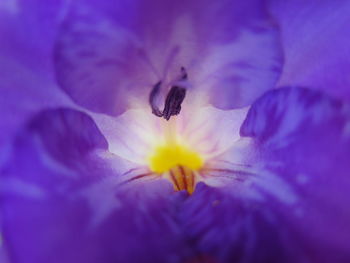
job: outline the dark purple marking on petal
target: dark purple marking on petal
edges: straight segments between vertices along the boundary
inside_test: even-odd
[[[341,111],[342,105],[340,101],[327,97],[325,94],[305,88],[292,88],[282,88],[270,91],[265,94],[255,102],[249,111],[245,120],[242,125],[240,132],[241,136],[245,136],[254,137],[260,140],[266,140],[272,136],[282,135],[285,136],[297,129],[304,126],[306,127],[312,123],[314,124],[331,121],[339,121],[339,124],[344,124],[344,119],[343,121],[332,111]]]
[[[74,3],[61,26],[55,45],[54,54],[54,62],[57,80],[61,88],[77,103],[93,111],[116,115],[125,111],[132,97],[139,98],[147,95],[149,86],[154,80],[153,74],[146,64],[141,58],[139,54],[140,50],[133,34],[110,19],[87,6],[83,6],[78,3]]]
[[[35,134],[39,136],[48,152],[52,156],[60,162],[64,163],[70,166],[74,166],[77,162],[77,160],[81,159],[91,151],[99,148],[106,150],[109,144],[100,132],[90,116],[72,109],[62,108],[59,109],[43,111],[36,116],[28,125],[28,132]],[[77,127],[83,127],[80,129]]]

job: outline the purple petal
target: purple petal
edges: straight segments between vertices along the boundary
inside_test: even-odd
[[[0,44],[0,51],[2,56],[8,56],[15,61],[19,61],[24,65],[35,71],[48,74],[52,77],[52,53],[53,45],[58,25],[65,11],[65,0],[52,0],[49,2],[41,0],[4,0],[0,5],[0,33],[2,40]]]
[[[297,240],[298,247],[303,250],[303,258],[308,259],[312,262],[348,262],[350,258],[350,224],[349,194],[350,180],[348,174],[350,167],[348,159],[350,152],[350,117],[349,106],[318,92],[300,88],[285,88],[272,91],[266,94],[254,103],[248,114],[247,118],[241,128],[241,134],[249,138],[255,146],[255,155],[251,170],[256,174],[252,180],[250,194],[255,191],[257,199],[265,201],[266,210],[271,210],[279,219],[279,224],[292,233]]]
[[[225,179],[226,184],[221,187],[210,187],[203,184],[198,185],[196,192],[185,201],[181,211],[181,221],[184,225],[186,235],[196,246],[199,255],[214,262],[261,262],[265,263],[282,262],[316,262],[321,263],[336,262],[347,263],[350,258],[350,228],[349,189],[350,185],[348,157],[350,153],[350,137],[349,128],[350,118],[349,105],[345,105],[318,92],[306,89],[292,88],[284,88],[268,92],[253,104],[241,129],[242,138],[240,143],[211,163],[220,163],[221,176]],[[212,177],[218,176],[218,173],[210,173]],[[242,144],[244,151],[238,148]]]
[[[211,262],[261,262],[266,263],[289,262],[305,262],[296,260],[301,253],[295,247],[295,242],[294,237],[289,235],[288,229],[278,221],[279,218],[272,214],[269,208],[262,204],[255,201],[240,198],[233,193],[228,193],[218,188],[209,187],[201,183],[194,194],[185,201],[182,212],[182,218],[188,238],[195,242],[199,258],[203,258]],[[198,262],[208,262],[199,260]]]
[[[350,9],[350,5],[349,1],[324,1],[310,0],[306,1],[300,0],[286,1],[270,0],[270,7],[271,10],[281,28],[282,41],[285,54],[285,63],[280,85],[297,85],[320,89],[339,98],[350,100],[350,94],[349,86],[350,82],[350,77],[348,73],[350,68],[349,51],[350,40],[349,36],[350,30],[348,26],[350,19],[349,15]]]
[[[222,108],[238,107],[250,104],[255,98],[274,85],[280,72],[281,60],[277,30],[272,26],[261,2],[256,0],[244,1],[222,1],[215,3],[211,1],[168,1],[146,0],[137,2],[122,2],[117,6],[112,1],[96,2],[92,1],[89,5],[74,5],[67,16],[57,40],[55,60],[58,81],[64,90],[78,103],[94,111],[112,114],[118,114],[135,102],[130,99],[146,104],[153,85],[161,79],[166,88],[178,75],[182,66],[186,68],[192,86],[200,90],[197,95]]]
[[[7,256],[3,247],[1,247],[0,250],[0,261],[3,263],[8,263],[9,261]]]
[[[52,60],[52,53],[54,38],[59,20],[61,15],[63,2],[54,0],[48,6],[47,1],[35,0],[25,0],[17,1],[7,0],[1,1],[0,8],[0,82],[0,88],[1,92],[0,101],[1,122],[0,123],[0,144],[2,145],[11,140],[10,138],[21,125],[36,112],[46,107],[52,107],[62,105],[70,105],[69,101],[54,84],[54,78]]]
[[[129,184],[120,185],[123,179],[120,175],[129,169],[131,164],[106,152],[107,143],[89,116],[67,108],[42,112],[17,136],[13,151],[1,173],[0,195],[1,199],[1,214],[5,246],[12,261],[30,263],[65,262],[69,263],[84,262],[180,262],[192,252],[184,246],[180,229],[176,225],[172,217],[177,202],[172,193],[171,185],[161,180],[153,182],[135,183],[131,188]]]

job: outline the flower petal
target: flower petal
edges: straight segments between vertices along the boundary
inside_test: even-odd
[[[349,248],[350,240],[350,210],[348,204],[350,200],[349,189],[350,185],[348,157],[350,153],[350,135],[349,130],[350,118],[349,105],[345,105],[318,92],[306,89],[294,88],[284,88],[268,92],[253,104],[241,129],[241,133],[244,137],[228,151],[213,161],[212,165],[220,164],[210,177],[222,177],[224,184],[215,188],[199,184],[193,195],[185,201],[182,212],[182,218],[188,238],[194,242],[199,253],[218,262],[340,262],[348,262],[350,258]]]
[[[198,66],[200,70],[196,79],[195,85],[207,92],[203,95],[209,97],[208,102],[221,109],[228,109],[244,107],[252,104],[254,100],[270,89],[274,87],[279,77],[282,70],[283,57],[280,46],[278,30],[273,26],[267,18],[261,19],[252,19],[249,25],[241,25],[238,30],[238,34],[229,41],[225,43],[213,43],[208,50],[207,55],[203,56],[203,60]],[[257,3],[254,7],[260,7]]]
[[[0,51],[0,88],[1,92],[0,101],[1,122],[0,123],[0,146],[8,142],[19,127],[29,118],[40,110],[46,107],[52,107],[64,105],[71,105],[70,101],[55,84],[54,75],[52,64],[52,53],[54,38],[63,8],[63,1],[51,1],[48,6],[47,1],[37,0],[7,0],[0,3]],[[0,147],[1,151],[5,147]]]
[[[249,109],[248,107],[231,110],[221,110],[211,106],[206,107],[201,107],[196,109],[186,108],[183,109],[183,114],[178,117],[179,123],[179,130],[178,132],[182,140],[192,149],[201,154],[204,158],[208,160],[224,152],[231,147],[240,138],[239,129],[244,120]]]
[[[272,26],[261,1],[251,0],[245,2],[230,0],[217,2],[192,0],[188,1],[168,1],[147,0],[135,2],[122,2],[117,7],[113,1],[96,2],[92,1],[89,5],[74,5],[67,17],[57,40],[55,58],[58,81],[64,90],[78,103],[94,111],[112,114],[122,113],[135,100],[140,100],[143,105],[148,102],[148,94],[156,83],[161,80],[167,90],[179,74],[181,67],[185,67],[192,85],[198,89],[196,96],[206,97],[210,102],[223,108],[241,107],[250,103],[265,91],[273,87],[279,76],[281,61],[277,30]]]
[[[345,262],[349,261],[350,228],[348,223],[350,219],[350,210],[348,204],[350,200],[349,190],[350,180],[348,173],[350,166],[348,159],[350,152],[350,115],[349,106],[318,92],[307,89],[297,88],[286,88],[268,92],[254,104],[241,128],[241,134],[252,138],[257,151],[253,170],[257,177],[252,180],[253,189],[261,189],[257,191],[267,194],[267,207],[273,210],[281,219],[281,223],[292,232],[299,241],[299,245],[311,262]]]
[[[184,203],[181,215],[188,238],[196,244],[198,262],[242,262],[251,263],[260,262],[264,263],[291,262],[305,262],[303,261],[297,261],[300,252],[294,248],[295,242],[292,236],[288,236],[288,231],[269,210],[265,205],[252,200],[242,199],[233,192],[229,193],[216,188],[200,184],[194,194],[187,199]]]
[[[101,262],[182,262],[182,258],[192,252],[185,247],[180,233],[172,217],[172,204],[176,201],[171,194],[172,189],[170,184],[161,180],[139,184],[121,184],[125,179],[121,174],[130,169],[131,164],[106,152],[107,143],[89,117],[83,113],[67,109],[58,109],[43,112],[34,119],[28,125],[17,137],[12,154],[1,173],[0,193],[1,201],[1,214],[5,246],[12,261],[30,263],[65,262],[69,263],[82,262],[92,263]]]
[[[5,55],[16,61],[20,61],[24,65],[34,71],[47,74],[47,77],[53,77],[52,66],[52,51],[54,42],[58,27],[66,8],[66,1],[62,0],[53,0],[49,2],[41,0],[6,0],[1,2],[0,7],[0,33],[2,40],[0,44],[0,50],[1,56]]]
[[[3,242],[3,238],[1,232],[0,235],[0,262],[5,263],[9,263],[8,256],[7,258],[7,253],[4,246]],[[1,223],[0,225],[1,227]]]
[[[88,9],[86,10],[80,6],[71,10],[63,24],[62,29],[56,44],[55,61],[57,75],[57,79],[62,88],[78,103],[94,111],[112,114],[119,114],[129,106],[126,95],[132,96],[135,89],[139,89],[141,97],[143,94],[147,101],[147,95],[140,92],[148,85],[153,85],[157,80],[143,79],[149,73],[143,62],[139,60],[139,51],[134,42],[133,37],[126,29],[122,28],[111,21],[106,17]]]
[[[162,123],[166,122],[166,121],[153,115],[150,108],[144,109],[133,109],[129,110],[117,117],[109,116],[102,114],[93,114],[91,115],[109,143],[108,148],[110,152],[122,158],[138,164],[142,166],[146,165],[145,161],[149,155],[155,144],[159,143],[161,135],[162,137]]]
[[[349,60],[350,54],[349,46],[350,42],[348,25],[350,21],[349,15],[350,9],[350,3],[347,1],[332,1],[302,0],[286,1],[270,0],[270,8],[272,13],[275,17],[281,29],[283,47],[285,54],[285,63],[283,73],[278,85],[297,85],[320,89],[328,93],[341,99],[350,99],[350,77],[348,73],[350,66]]]

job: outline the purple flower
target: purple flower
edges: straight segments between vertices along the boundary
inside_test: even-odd
[[[350,94],[346,79],[348,40],[344,34],[349,4],[284,1],[233,0],[215,1],[203,0],[173,1],[155,0],[81,1],[5,0],[0,6],[0,47],[1,88],[0,177],[1,262],[29,263],[166,262],[172,263],[217,262],[350,262],[350,176],[350,107],[345,98]],[[325,36],[319,34],[323,28]]]

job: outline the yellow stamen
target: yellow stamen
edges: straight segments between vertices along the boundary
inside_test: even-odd
[[[173,182],[175,190],[186,190],[190,193],[193,192],[195,184],[195,175],[194,171],[199,170],[203,166],[204,160],[198,153],[190,149],[185,145],[180,143],[177,137],[176,130],[176,120],[174,117],[164,125],[164,131],[165,143],[162,144],[155,147],[149,158],[149,166],[151,171],[159,174],[163,174],[167,173],[169,175],[169,179]]]
[[[201,168],[203,164],[203,158],[197,153],[187,148],[186,146],[177,144],[167,144],[156,147],[153,153],[149,159],[149,166],[152,171],[156,173],[163,173],[168,171],[172,168],[178,165],[184,166],[192,170],[197,170]]]
[[[177,166],[170,169],[169,173],[169,177],[170,181],[172,181],[174,185],[174,189],[179,191],[180,190],[186,190],[191,194],[192,194],[195,188],[196,178],[194,171],[186,167],[182,166]]]

